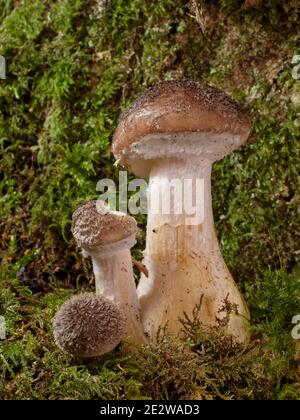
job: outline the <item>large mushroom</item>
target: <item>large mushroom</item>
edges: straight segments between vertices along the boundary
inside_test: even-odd
[[[126,332],[131,341],[136,344],[140,344],[145,343],[145,336],[142,327],[140,316],[140,308],[134,279],[130,249],[135,243],[135,236],[137,229],[137,225],[134,218],[121,212],[110,210],[101,204],[101,202],[91,201],[77,208],[73,215],[72,231],[77,243],[83,250],[85,256],[91,256],[96,286],[96,293],[105,297],[116,304],[125,316],[126,324]]]
[[[240,106],[219,89],[192,81],[184,81],[163,82],[147,90],[137,100],[122,116],[113,138],[113,153],[119,163],[138,176],[149,177],[148,206],[147,243],[145,253],[145,263],[149,271],[149,277],[142,276],[138,288],[144,328],[150,337],[154,337],[160,327],[166,323],[170,334],[179,334],[182,327],[180,320],[185,312],[190,318],[194,308],[203,296],[200,314],[203,325],[215,326],[218,319],[228,317],[228,307],[235,308],[230,314],[227,331],[239,343],[247,343],[249,339],[249,311],[225,263],[221,254],[214,226],[211,195],[211,171],[213,162],[222,158],[245,143],[250,131],[250,120]],[[191,214],[186,211],[184,199],[178,198],[174,191],[170,193],[170,186],[174,180],[180,180],[184,186],[185,180],[194,180],[188,183],[193,201],[200,198],[204,214],[191,224]],[[171,197],[170,211],[166,213],[156,201],[167,196]],[[201,197],[198,180],[203,180],[204,193]],[[181,204],[183,209],[178,211]]]

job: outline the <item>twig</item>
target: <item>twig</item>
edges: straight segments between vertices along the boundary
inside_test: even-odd
[[[203,6],[200,0],[193,0],[192,3],[192,10],[195,14],[195,16],[191,15],[190,16],[194,18],[196,20],[200,27],[202,35],[205,36],[206,30],[205,20],[204,15]]]
[[[248,8],[255,7],[261,5],[261,0],[245,0],[245,2],[242,7],[243,8]]]
[[[136,260],[132,257],[132,261],[134,266],[142,273],[147,277],[148,277],[149,273],[148,274],[148,270],[146,266],[140,262]]]

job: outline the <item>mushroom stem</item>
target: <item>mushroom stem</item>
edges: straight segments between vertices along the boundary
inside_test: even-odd
[[[216,317],[221,318],[226,316],[225,309],[221,310],[226,299],[237,308],[239,314],[231,314],[227,328],[229,334],[233,335],[238,342],[245,343],[249,340],[249,313],[246,305],[223,259],[219,246],[214,226],[211,195],[211,178],[212,158],[203,156],[161,159],[153,163],[150,175],[148,195],[149,200],[147,234],[147,244],[145,252],[145,263],[149,271],[149,278],[142,276],[138,289],[138,295],[140,300],[143,325],[148,335],[154,337],[159,327],[167,323],[169,334],[179,334],[182,326],[179,320],[186,313],[191,319],[194,306],[199,303],[203,294],[203,300],[200,315],[203,324],[209,326],[216,326]],[[201,204],[204,211],[202,219],[190,224],[191,213],[185,209],[186,201],[187,185],[185,180],[192,180],[190,199],[193,206]],[[161,205],[158,205],[157,199],[168,197],[171,183],[180,180],[183,186],[181,198],[171,193],[170,211],[165,215]],[[175,214],[178,209],[178,204],[183,206],[181,214]],[[197,187],[196,179],[202,181]],[[202,185],[203,195],[199,189],[199,185]]]
[[[117,304],[124,314],[126,321],[126,332],[128,337],[136,344],[142,344],[146,342],[140,318],[140,307],[137,295],[133,272],[130,249],[123,248],[119,250],[115,250],[108,254],[108,251],[104,252],[98,249],[88,252],[92,259],[93,269],[95,277],[96,290],[96,294],[102,295]]]

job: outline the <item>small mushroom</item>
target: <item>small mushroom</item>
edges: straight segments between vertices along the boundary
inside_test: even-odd
[[[140,318],[140,306],[138,301],[136,287],[133,274],[133,270],[130,249],[135,243],[135,236],[137,229],[135,218],[120,212],[110,210],[99,202],[91,201],[77,208],[73,215],[72,232],[78,245],[82,248],[85,256],[91,256],[96,286],[96,293],[100,295],[104,296],[116,304],[124,314],[126,321],[126,333],[133,343],[138,344],[145,343],[145,337]]]
[[[137,100],[122,116],[114,135],[112,148],[116,160],[140,177],[149,177],[147,239],[144,262],[149,271],[149,277],[142,276],[138,288],[144,328],[150,337],[154,337],[159,327],[167,323],[169,333],[178,334],[182,328],[180,320],[186,314],[191,318],[194,307],[203,297],[200,315],[203,324],[210,326],[216,325],[219,319],[227,317],[224,302],[229,302],[237,310],[230,314],[227,330],[239,343],[246,343],[249,339],[249,322],[250,316],[246,305],[222,257],[215,231],[212,208],[211,191],[211,171],[213,162],[222,158],[245,143],[250,131],[250,120],[239,105],[218,89],[195,82],[183,80],[163,82],[147,90]],[[171,182],[179,179],[184,186],[185,180],[191,180],[190,189],[193,202],[197,202],[197,179],[203,180],[204,190],[204,217],[196,223],[186,222],[190,217],[184,206],[184,196],[177,202],[173,199],[169,212],[164,212],[157,202],[158,198],[169,195]],[[181,204],[182,211],[176,211]]]
[[[120,309],[111,301],[103,296],[92,293],[84,293],[73,297],[63,304],[57,313],[54,319],[54,335],[55,341],[59,348],[66,352],[79,357],[93,357],[102,355],[114,349],[125,336],[125,319]]]

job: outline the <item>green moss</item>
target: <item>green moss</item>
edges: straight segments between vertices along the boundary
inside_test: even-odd
[[[231,399],[300,398],[297,388],[292,385],[294,364],[291,351],[286,351],[276,355],[277,348],[254,341],[247,350],[242,352],[217,330],[213,332],[204,330],[197,317],[197,310],[194,318],[185,323],[186,340],[180,341],[170,338],[161,331],[156,342],[140,348],[135,352],[128,352],[126,343],[119,349],[103,357],[90,360],[75,359],[59,351],[53,342],[51,320],[55,312],[62,302],[73,293],[59,288],[55,293],[49,293],[42,298],[32,297],[26,301],[20,302],[17,309],[22,316],[17,319],[18,325],[14,332],[10,332],[10,339],[1,344],[0,386],[1,398],[20,399],[148,399]],[[285,383],[288,377],[290,381],[289,386]],[[6,312],[6,316],[10,317],[10,312]],[[281,334],[278,328],[277,337]],[[278,327],[283,327],[279,322]]]
[[[294,343],[291,338],[291,317],[300,312],[299,290],[300,208],[299,168],[300,160],[299,81],[292,78],[292,56],[298,53],[296,27],[298,12],[294,2],[263,2],[253,7],[245,7],[242,1],[226,0],[203,2],[206,27],[204,37],[195,19],[190,16],[190,2],[164,0],[153,2],[138,0],[74,1],[0,0],[0,52],[7,60],[7,80],[0,80],[0,225],[1,243],[0,290],[0,312],[6,318],[8,339],[0,343],[0,398],[87,398],[197,398],[201,399],[222,398],[257,399],[264,398],[299,399],[299,383],[294,356]],[[253,131],[248,145],[214,166],[213,181],[213,203],[218,234],[226,261],[249,303],[253,320],[253,342],[248,350],[239,355],[228,353],[228,346],[217,338],[215,347],[198,332],[181,343],[166,337],[134,354],[126,353],[126,346],[105,357],[84,363],[62,354],[53,343],[51,319],[59,305],[78,289],[93,286],[92,265],[81,257],[70,234],[71,213],[80,202],[97,197],[96,184],[101,177],[119,178],[110,151],[110,140],[120,112],[132,102],[137,94],[156,81],[180,77],[196,78],[220,87],[245,105],[253,119]],[[133,254],[139,259],[144,245],[142,233]],[[140,228],[145,228],[145,217],[138,217]]]

